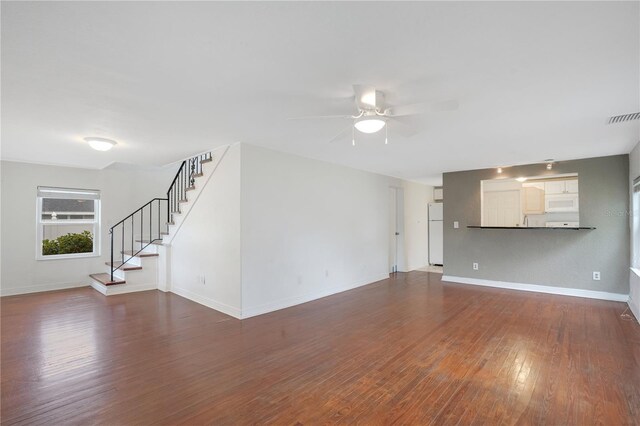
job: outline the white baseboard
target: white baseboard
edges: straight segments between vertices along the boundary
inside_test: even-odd
[[[629,298],[628,305],[631,312],[632,312],[636,319],[636,321],[640,323],[640,309],[636,306],[640,306],[640,304],[636,304],[631,298]]]
[[[625,294],[613,293],[598,291],[538,285],[499,281],[462,277],[443,275],[442,281],[491,287],[525,291],[553,294],[596,299],[623,302],[628,302],[629,296]]]
[[[19,287],[13,288],[0,288],[0,296],[9,296],[34,293],[40,292],[60,290],[83,287],[89,286],[84,282],[79,283],[75,282],[65,282],[63,283],[56,283],[32,286]]]
[[[238,319],[242,318],[240,309],[197,294],[189,290],[172,285],[169,291],[190,300],[210,308],[226,314]]]
[[[242,319],[248,318],[283,309],[308,302],[356,288],[389,278],[388,274],[374,277],[345,286],[340,286],[324,289],[318,292],[283,299],[255,307],[249,308],[243,308],[242,313]]]

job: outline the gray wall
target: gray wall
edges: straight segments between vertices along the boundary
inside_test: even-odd
[[[628,214],[629,208],[629,155],[612,156],[561,162],[550,172],[541,164],[505,168],[500,176],[495,169],[488,169],[448,173],[443,174],[443,184],[446,197],[444,204],[444,274],[450,276],[601,291],[623,294],[629,293],[629,280],[630,238]],[[580,194],[580,226],[594,226],[597,230],[505,230],[467,229],[467,225],[479,225],[481,216],[480,180],[502,177],[507,178],[576,172],[579,174]],[[601,271],[601,281],[592,281],[592,271]],[[479,262],[479,271],[473,271],[472,262]],[[460,221],[460,229],[453,229],[453,221]]]

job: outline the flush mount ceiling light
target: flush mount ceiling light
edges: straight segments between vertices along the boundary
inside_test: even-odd
[[[520,177],[516,178],[517,181],[522,183],[523,182],[524,182],[528,179],[525,177]]]
[[[83,139],[94,149],[100,151],[107,151],[114,147],[117,143],[114,141],[109,139],[97,137],[87,137]]]
[[[497,168],[497,173],[500,174],[503,172],[502,168],[500,167]]]
[[[363,133],[371,134],[380,131],[386,124],[384,120],[376,116],[370,117],[365,116],[355,121],[354,125],[357,130]]]

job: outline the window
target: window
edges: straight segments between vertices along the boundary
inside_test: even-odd
[[[49,259],[59,259],[79,257],[98,256],[100,244],[100,191],[90,190],[43,187],[38,187],[37,196],[37,233],[36,258],[40,260]]]
[[[633,212],[632,210],[633,218],[632,239],[633,257],[632,266],[635,268],[640,268],[640,176],[633,181]]]

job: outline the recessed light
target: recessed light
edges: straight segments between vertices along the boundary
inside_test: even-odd
[[[497,173],[500,174],[503,172],[502,168],[500,167],[497,168]]]
[[[109,139],[97,137],[87,137],[83,139],[94,149],[100,151],[107,151],[114,147],[117,143],[114,141]]]
[[[517,181],[522,183],[523,182],[524,182],[528,179],[525,177],[520,177],[516,178]]]

